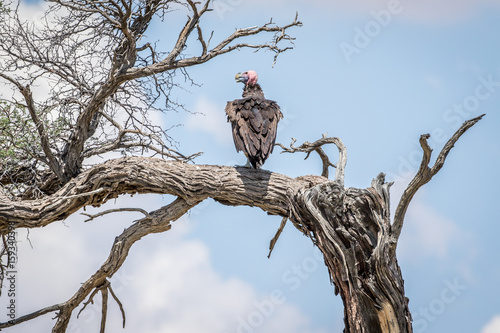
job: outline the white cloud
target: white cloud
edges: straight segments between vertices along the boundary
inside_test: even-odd
[[[398,254],[403,257],[415,259],[416,260],[431,257],[442,259],[446,259],[452,246],[456,242],[463,241],[465,234],[455,222],[439,213],[432,207],[425,203],[421,199],[425,193],[425,188],[421,188],[412,200],[409,206],[405,217],[405,221],[398,247]],[[392,216],[394,216],[394,211],[400,199],[401,195],[409,182],[409,178],[397,178],[391,190],[391,198]]]
[[[172,240],[169,236],[169,241],[160,243],[153,252],[136,257],[132,262],[134,268],[130,274],[141,277],[133,282],[127,291],[134,295],[132,316],[129,321],[129,326],[126,331],[134,332],[141,331],[154,332],[193,333],[202,331],[208,333],[240,332],[244,333],[257,332],[270,333],[278,330],[296,333],[311,332],[309,319],[295,307],[285,302],[275,303],[271,295],[260,294],[247,283],[236,278],[222,278],[211,265],[208,249],[198,241],[190,241]]]
[[[37,26],[42,28],[44,21],[43,17],[50,6],[50,4],[44,1],[39,1],[35,3],[31,2],[21,1],[18,8],[19,8],[20,18],[28,20]],[[18,3],[12,2],[9,7],[14,10]]]
[[[495,316],[482,328],[481,333],[499,333],[500,331],[500,314]]]
[[[138,266],[134,267],[134,272],[141,272],[141,281],[132,285],[131,291],[136,297],[135,304],[144,312],[139,321],[131,318],[131,325],[149,332],[189,332],[206,331],[211,332],[224,327],[224,318],[231,314],[231,312],[242,311],[242,304],[237,299],[246,299],[252,295],[251,288],[238,280],[221,280],[211,266],[208,252],[204,245],[195,241],[184,243],[176,243],[175,247],[163,244],[155,249],[154,254],[140,259]],[[145,328],[143,323],[147,323]]]
[[[451,220],[443,216],[430,207],[417,200],[411,203],[411,207],[408,211],[407,220],[405,224],[406,231],[406,237],[404,237],[406,245],[411,252],[423,254],[423,255],[436,257],[440,259],[444,259],[448,256],[448,252],[453,241],[459,238],[461,232],[456,224]]]
[[[147,236],[132,247],[129,256],[120,270],[111,279],[111,285],[124,306],[127,321],[125,329],[121,328],[122,319],[118,306],[109,295],[107,328],[111,331],[132,332],[208,333],[251,332],[269,333],[279,331],[295,333],[321,333],[311,329],[311,320],[296,307],[287,303],[285,296],[276,303],[271,295],[258,292],[248,283],[239,279],[222,277],[212,266],[209,250],[201,241],[185,239],[190,227],[187,216],[173,223],[172,231],[165,233]],[[20,244],[17,296],[18,316],[67,300],[85,280],[93,274],[107,257],[114,237],[141,214],[109,214],[89,223],[82,223],[83,217],[76,213],[64,223],[54,223],[44,228],[32,230],[30,236],[34,249],[25,241],[25,235],[19,235]],[[101,295],[97,294],[91,304],[75,319],[80,307],[75,311],[68,332],[97,332],[100,324],[101,314]],[[86,212],[91,213],[124,206],[139,207],[149,210],[166,204],[168,200],[153,195],[118,198],[115,203],[108,203],[100,208],[88,208]],[[11,328],[8,332],[49,331],[54,324],[53,313],[31,322]],[[2,297],[0,306],[4,306],[9,299]],[[5,312],[0,319],[5,320]]]
[[[225,106],[219,105],[203,96],[198,99],[194,108],[194,114],[189,115],[185,123],[186,128],[191,131],[202,131],[212,135],[218,143],[229,145],[233,142],[231,135],[230,125],[227,122],[226,115],[224,110]]]

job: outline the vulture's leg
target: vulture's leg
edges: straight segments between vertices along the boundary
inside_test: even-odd
[[[252,166],[248,158],[247,159],[247,163],[244,165],[235,165],[235,167],[251,168],[252,168]]]

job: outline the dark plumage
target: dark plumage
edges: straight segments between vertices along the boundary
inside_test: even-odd
[[[241,74],[236,74],[236,82],[244,82],[243,98],[228,102],[225,110],[227,115],[228,122],[231,123],[234,142],[237,151],[243,151],[248,159],[246,167],[260,168],[273,151],[277,132],[277,127],[279,120],[283,118],[282,114],[279,107],[275,101],[266,99],[260,85],[256,83],[258,78],[255,71],[248,71]]]

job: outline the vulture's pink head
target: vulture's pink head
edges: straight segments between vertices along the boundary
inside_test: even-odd
[[[235,77],[236,82],[241,82],[245,84],[246,85],[252,85],[257,84],[258,77],[257,73],[253,70],[249,70],[243,73],[237,73]]]

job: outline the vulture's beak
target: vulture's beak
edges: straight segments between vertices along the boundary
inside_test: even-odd
[[[246,79],[245,76],[240,73],[237,73],[235,76],[235,80],[236,82],[240,82],[245,83],[246,80],[244,79]]]

